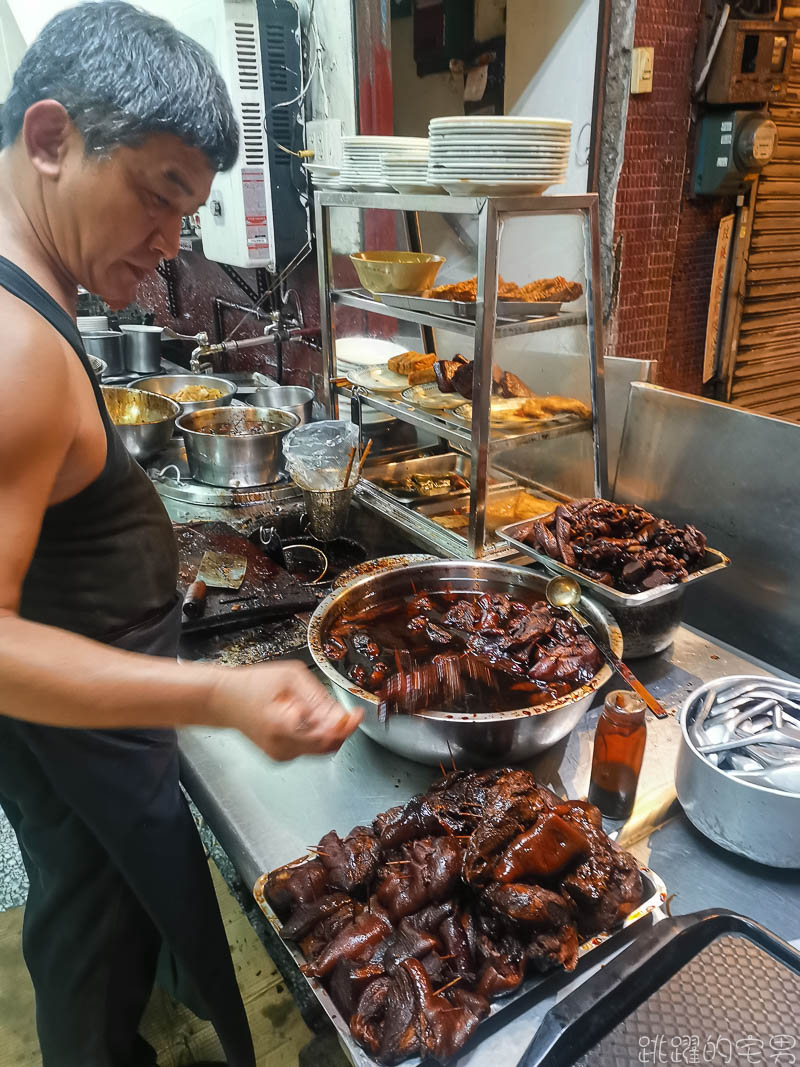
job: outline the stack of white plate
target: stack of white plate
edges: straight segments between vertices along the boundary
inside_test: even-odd
[[[540,193],[552,185],[565,181],[569,158],[572,123],[568,120],[520,117],[457,116],[432,119],[429,126],[430,139],[428,181],[443,187],[450,193],[457,195]]]
[[[427,193],[441,191],[441,187],[431,186],[428,182],[428,152],[413,152],[403,153],[390,152],[382,154],[381,159],[384,178],[386,182],[400,193],[413,194]]]
[[[95,316],[78,316],[77,321],[78,331],[84,334],[89,334],[106,331],[108,330],[108,317],[103,315]]]
[[[395,137],[387,136],[352,136],[342,138],[343,161],[339,181],[359,191],[384,191],[393,189],[384,174],[381,157],[385,152],[400,155],[419,155],[427,152],[428,138]]]
[[[305,164],[305,168],[311,179],[315,188],[338,188],[337,184],[340,173],[340,166],[336,165],[310,162]]]

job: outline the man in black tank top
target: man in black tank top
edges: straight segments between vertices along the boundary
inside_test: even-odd
[[[198,723],[239,728],[276,760],[335,750],[358,723],[334,703],[300,663],[281,663],[232,671],[174,662],[180,619],[175,593],[176,557],[170,523],[150,481],[126,453],[108,418],[74,323],[76,285],[80,283],[116,308],[129,304],[143,275],[178,252],[180,221],[206,199],[215,170],[229,168],[237,158],[238,132],[228,94],[207,53],[164,22],[121,2],[88,3],[55,16],[25,56],[2,112],[3,147],[0,153],[0,360],[5,386],[0,399],[0,802],[16,832],[30,880],[22,943],[36,993],[37,1023],[44,1067],[153,1067],[156,1056],[136,1031],[154,979],[157,954],[167,959],[188,1003],[214,1023],[229,1065],[254,1067],[253,1049],[204,855],[179,785],[175,725]]]

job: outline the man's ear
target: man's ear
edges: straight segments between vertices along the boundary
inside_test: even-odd
[[[22,131],[22,138],[29,157],[35,169],[44,177],[55,178],[59,176],[70,137],[75,128],[65,108],[57,101],[48,99],[39,101],[29,107],[24,116]]]

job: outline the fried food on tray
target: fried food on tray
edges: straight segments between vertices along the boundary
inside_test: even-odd
[[[538,497],[525,490],[520,490],[515,494],[498,501],[487,500],[486,513],[486,530],[492,535],[498,527],[508,524],[541,517],[552,512],[557,502]],[[467,508],[459,508],[449,513],[431,517],[436,524],[456,532],[465,532],[469,526],[469,512]]]
[[[541,397],[532,395],[521,404],[518,414],[523,417],[538,418],[546,418],[561,414],[574,414],[584,418],[590,418],[592,409],[584,403],[574,398],[558,396],[549,396]]]
[[[436,360],[436,356],[434,353],[424,354],[413,351],[409,351],[392,357],[388,360],[388,369],[395,373],[407,375],[414,371],[418,371],[432,366]]]
[[[535,280],[521,287],[519,299],[528,302],[556,302],[567,303],[578,299],[582,295],[583,289],[579,282],[568,282],[563,276],[556,276],[555,278]],[[514,299],[512,296],[506,299]]]
[[[566,303],[576,300],[581,296],[583,289],[580,283],[567,281],[563,276],[533,280],[521,287],[513,282],[507,282],[499,275],[498,282],[498,299],[509,301],[538,302],[555,302]],[[477,295],[477,275],[464,281],[443,285],[424,291],[423,296],[428,298],[443,299],[459,302],[475,302]]]
[[[408,374],[408,380],[409,386],[419,385],[436,382],[436,375],[432,365],[421,369],[416,369]]]

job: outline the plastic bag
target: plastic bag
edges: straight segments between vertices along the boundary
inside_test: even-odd
[[[283,441],[283,450],[286,462],[286,470],[300,488],[319,491],[329,491],[344,488],[344,477],[352,449],[358,445],[359,436],[356,424],[339,421],[322,421],[299,426],[286,435]],[[355,461],[350,478],[351,485],[357,466]]]

